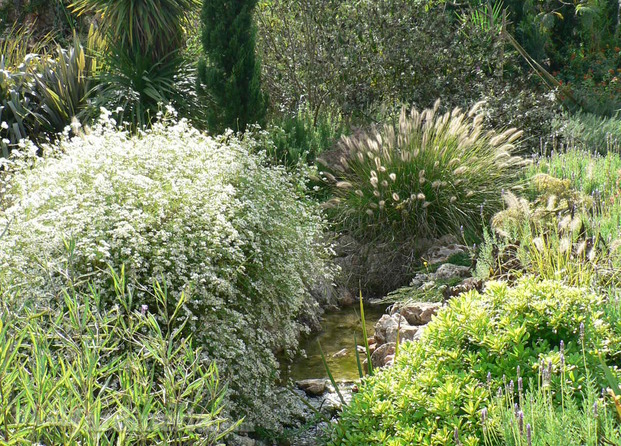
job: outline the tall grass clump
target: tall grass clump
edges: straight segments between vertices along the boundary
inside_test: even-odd
[[[113,305],[107,304],[95,290],[85,293],[66,292],[59,307],[20,307],[14,299],[20,290],[5,291],[0,308],[0,440],[3,444],[79,444],[96,445],[141,444],[165,445],[178,444],[216,445],[239,424],[226,418],[223,413],[223,388],[215,364],[203,356],[200,349],[193,346],[192,339],[183,335],[175,320],[181,313],[185,295],[174,301],[165,293],[165,287],[155,285],[154,298],[157,304],[148,308],[135,305],[131,288],[127,287],[122,276],[110,275],[115,285]],[[169,305],[176,309],[171,313],[166,312]]]
[[[621,141],[621,121],[618,116],[604,117],[588,113],[579,112],[555,120],[553,124],[558,134],[569,144],[576,144],[591,152],[595,151],[604,154],[610,151],[619,152],[619,145]]]
[[[511,155],[522,132],[512,129],[501,132],[485,131],[482,126],[483,117],[476,105],[467,113],[457,108],[443,115],[438,114],[439,101],[434,108],[422,111],[402,109],[398,124],[385,126],[343,139],[339,153],[327,158],[326,178],[334,184],[335,199],[330,203],[343,230],[363,241],[390,240],[399,241],[436,238],[446,234],[459,234],[459,230],[481,233],[482,220],[502,208],[501,190],[510,189],[518,185],[521,169],[527,163],[521,158]]]
[[[87,133],[71,139],[63,138],[57,146],[47,147],[43,159],[27,157],[27,149],[16,152],[9,166],[13,176],[5,176],[0,228],[7,231],[0,240],[0,268],[7,286],[20,286],[25,304],[61,305],[63,289],[84,290],[89,283],[100,293],[103,305],[113,305],[113,286],[106,271],[109,264],[118,269],[124,264],[128,284],[134,287],[134,303],[154,306],[151,288],[138,285],[164,279],[174,299],[186,290],[188,297],[179,314],[189,317],[184,332],[191,332],[208,359],[215,360],[229,385],[227,397],[235,401],[228,406],[236,413],[247,412],[251,420],[269,424],[276,417],[270,407],[275,397],[271,389],[279,373],[275,352],[292,353],[304,328],[297,318],[314,318],[317,306],[307,289],[320,276],[330,276],[325,260],[329,251],[320,241],[324,224],[316,204],[305,198],[305,178],[286,173],[284,168],[266,167],[265,157],[254,154],[256,142],[249,137],[241,141],[228,133],[217,139],[205,136],[182,121],[177,124],[160,124],[135,136],[112,128],[115,123],[104,120]]]

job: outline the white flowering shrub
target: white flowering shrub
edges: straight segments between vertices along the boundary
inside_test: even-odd
[[[283,168],[268,167],[262,155],[253,154],[254,141],[248,138],[242,141],[229,134],[215,139],[205,136],[182,121],[176,124],[160,124],[136,137],[114,129],[104,121],[86,134],[72,139],[65,137],[32,167],[32,157],[17,154],[7,171],[16,172],[24,163],[29,167],[4,178],[0,223],[0,278],[9,290],[19,287],[24,304],[54,304],[63,288],[92,286],[104,296],[114,294],[108,268],[123,269],[130,285],[134,284],[134,306],[154,305],[152,289],[138,285],[165,281],[170,295],[178,297],[185,290],[184,312],[190,319],[184,329],[191,331],[208,356],[217,361],[222,377],[229,380],[229,395],[236,415],[243,411],[248,420],[272,421],[265,410],[269,405],[272,385],[278,376],[276,353],[294,351],[302,325],[296,320],[316,310],[306,289],[317,276],[331,274],[326,266],[327,248],[319,242],[324,223],[316,206],[304,198],[304,177],[287,174]]]

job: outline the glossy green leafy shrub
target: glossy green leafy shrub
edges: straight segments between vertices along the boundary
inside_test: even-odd
[[[324,224],[317,205],[305,198],[305,178],[286,173],[284,168],[267,167],[265,157],[253,154],[257,143],[248,136],[243,142],[228,134],[214,140],[182,122],[175,125],[159,125],[136,136],[113,129],[113,122],[103,122],[81,137],[63,139],[45,158],[28,161],[35,164],[17,172],[26,150],[15,153],[12,163],[13,178],[5,178],[0,228],[8,230],[0,240],[0,268],[8,284],[20,284],[24,300],[55,305],[66,287],[84,289],[89,282],[101,293],[102,301],[111,305],[112,285],[106,272],[109,265],[125,268],[127,281],[135,287],[134,302],[151,306],[155,303],[148,284],[164,278],[174,298],[187,291],[182,314],[190,317],[185,327],[210,360],[216,360],[229,385],[227,397],[234,399],[233,411],[245,410],[249,419],[268,424],[274,421],[272,385],[279,375],[275,352],[291,353],[304,326],[296,319],[303,316],[313,318],[318,307],[307,290],[318,275],[330,276],[325,260],[328,250],[320,241]]]
[[[519,365],[523,382],[526,387],[530,378],[536,379],[543,362],[557,372],[561,359],[559,351],[560,343],[564,342],[564,357],[568,372],[566,386],[573,391],[584,383],[584,362],[580,339],[584,339],[587,363],[590,370],[596,370],[593,354],[596,350],[605,354],[616,348],[615,339],[603,311],[603,299],[580,288],[572,288],[555,281],[539,281],[533,278],[524,278],[513,287],[503,282],[489,282],[484,293],[470,292],[451,300],[428,325],[420,342],[406,343],[400,348],[394,366],[384,370],[365,381],[360,391],[343,411],[340,422],[333,428],[330,445],[439,445],[453,444],[456,427],[462,444],[471,446],[483,444],[483,434],[480,419],[481,410],[490,404],[490,396],[514,378]],[[551,380],[556,384],[560,378],[553,372]]]
[[[96,291],[64,294],[60,307],[19,307],[19,288],[4,289],[0,312],[0,442],[4,444],[79,444],[98,445],[141,444],[164,445],[174,444],[217,445],[238,424],[224,417],[222,400],[223,390],[215,363],[207,359],[178,328],[176,320],[186,296],[182,294],[177,301],[172,301],[161,286],[156,285],[154,294],[157,304],[143,309],[132,300],[133,294],[122,278],[111,274],[115,287],[113,306],[108,305]],[[171,314],[165,310],[170,304],[176,309]]]

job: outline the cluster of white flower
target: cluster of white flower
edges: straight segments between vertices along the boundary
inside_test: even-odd
[[[24,302],[51,302],[65,287],[94,285],[104,297],[109,290],[109,264],[118,270],[124,265],[127,279],[136,287],[136,305],[154,305],[148,286],[156,280],[165,280],[173,297],[185,291],[188,298],[184,307],[194,338],[203,345],[207,356],[218,361],[222,377],[229,379],[234,408],[253,418],[269,421],[263,408],[277,373],[276,351],[288,351],[296,346],[301,326],[295,321],[308,306],[308,284],[318,275],[330,274],[325,264],[327,249],[319,242],[324,224],[317,207],[304,198],[300,188],[301,180],[279,168],[267,167],[261,155],[253,154],[255,142],[249,137],[242,142],[229,133],[213,140],[183,122],[159,125],[134,137],[111,127],[109,118],[79,137],[62,139],[51,151],[56,155],[44,157],[4,180],[0,216],[0,248],[0,279],[12,290],[18,288]]]

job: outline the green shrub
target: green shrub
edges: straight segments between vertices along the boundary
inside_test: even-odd
[[[155,286],[156,305],[141,311],[132,300],[132,291],[124,286],[122,277],[112,276],[117,288],[110,306],[95,291],[85,294],[64,294],[62,305],[57,308],[19,308],[11,298],[19,289],[4,294],[0,309],[0,439],[3,444],[88,444],[92,445],[147,444],[161,445],[178,444],[215,445],[237,425],[222,416],[222,391],[216,366],[202,356],[200,349],[194,348],[191,341],[176,329],[175,314],[166,314],[167,305],[174,305],[179,312],[184,296],[172,302],[160,286]]]
[[[347,2],[316,0],[273,0],[259,3],[257,10],[258,32],[257,47],[262,60],[264,86],[276,108],[291,111],[306,103],[313,114],[326,109],[368,121],[368,110],[382,103],[415,105],[420,108],[430,107],[439,96],[449,107],[473,105],[484,94],[498,91],[505,84],[516,84],[515,71],[519,68],[510,52],[506,50],[497,35],[491,37],[469,22],[461,24],[452,11],[447,13],[445,6],[431,6],[429,1],[387,0],[381,3],[370,0]]]
[[[482,277],[509,277],[524,272],[546,278],[562,280],[569,284],[581,286],[608,286],[618,284],[621,279],[619,272],[621,264],[621,234],[619,230],[621,219],[621,156],[611,152],[603,156],[573,146],[544,156],[535,157],[536,162],[526,171],[530,181],[523,197],[505,193],[506,207],[491,220],[495,234],[488,234],[477,263],[477,274]]]
[[[332,163],[325,162],[329,171],[326,176],[334,185],[335,200],[330,201],[337,219],[343,230],[361,240],[392,240],[403,241],[439,237],[446,234],[457,234],[461,231],[480,233],[482,220],[502,208],[501,190],[517,186],[521,169],[527,162],[510,154],[515,149],[513,144],[522,134],[513,128],[499,134],[484,131],[481,124],[483,118],[474,107],[468,114],[457,109],[443,115],[436,115],[438,102],[435,107],[422,112],[402,110],[398,124],[345,138]]]
[[[525,386],[537,376],[543,364],[553,363],[552,383],[557,386],[560,379],[557,372],[561,359],[559,351],[560,342],[564,341],[564,354],[567,370],[565,386],[573,392],[585,383],[584,364],[588,364],[589,370],[595,370],[597,362],[594,352],[615,353],[617,342],[604,315],[603,299],[580,288],[569,287],[558,282],[524,278],[513,287],[501,282],[489,282],[484,293],[470,292],[453,299],[436,316],[427,327],[420,342],[401,345],[393,367],[385,369],[364,381],[359,393],[355,394],[350,405],[344,408],[340,421],[332,430],[331,445],[404,445],[415,444],[440,446],[453,443],[456,427],[462,444],[472,446],[482,444],[483,433],[480,421],[481,410],[490,404],[490,395],[514,377],[518,366]],[[586,356],[582,355],[581,331],[583,332]],[[604,384],[601,377],[596,384]]]
[[[276,163],[291,167],[297,166],[300,162],[311,164],[324,152],[333,148],[341,136],[347,133],[346,127],[341,117],[328,113],[321,113],[315,118],[307,108],[301,108],[295,116],[285,116],[274,119],[268,129],[270,142],[274,143],[268,151],[268,157]]]
[[[328,273],[324,261],[328,251],[320,242],[323,226],[317,205],[305,198],[304,178],[285,173],[284,168],[265,167],[265,158],[252,153],[257,143],[248,137],[243,142],[228,134],[213,140],[182,122],[176,125],[159,125],[134,137],[110,128],[113,123],[101,124],[80,138],[63,139],[48,157],[34,161],[35,166],[13,176],[6,188],[4,212],[0,214],[0,227],[9,229],[0,240],[0,266],[8,284],[20,284],[25,301],[54,303],[65,287],[81,289],[91,282],[109,305],[112,286],[105,272],[108,263],[118,267],[124,263],[128,282],[135,285],[135,303],[153,305],[150,289],[137,286],[163,277],[175,299],[185,289],[189,297],[182,309],[191,318],[185,327],[230,381],[229,394],[235,402],[233,409],[237,414],[242,408],[249,413],[248,419],[268,424],[274,421],[272,385],[278,376],[275,352],[291,353],[297,346],[297,336],[305,328],[295,319],[302,316],[313,317],[317,305],[306,290],[317,277]]]

